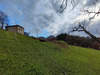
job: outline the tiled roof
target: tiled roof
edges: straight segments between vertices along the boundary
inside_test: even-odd
[[[18,26],[24,29],[22,26],[18,25],[13,25],[11,26],[6,26],[6,28],[9,27],[13,27]]]

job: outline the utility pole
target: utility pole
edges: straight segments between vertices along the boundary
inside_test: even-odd
[[[37,31],[36,29],[37,36],[37,40],[38,38],[39,31],[38,26],[38,21],[36,16],[36,25],[37,25],[36,27]]]
[[[37,28],[37,40],[38,38],[38,26]]]

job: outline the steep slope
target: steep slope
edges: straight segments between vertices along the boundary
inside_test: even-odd
[[[39,41],[28,37],[20,34],[17,34],[16,39],[15,38],[15,34],[7,31],[1,30],[0,31],[0,75],[63,75],[65,74],[61,71],[63,70],[66,74],[67,75],[100,75],[100,51],[92,49],[82,48],[81,47],[69,46],[69,48],[64,48],[52,43],[48,42],[41,42]],[[56,63],[56,64],[54,63],[55,61]],[[58,67],[59,65],[60,67],[60,68]]]

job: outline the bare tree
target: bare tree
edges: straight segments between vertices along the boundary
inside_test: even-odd
[[[95,36],[89,32],[86,28],[86,25],[87,27],[88,23],[87,26],[85,22],[78,22],[78,27],[73,27],[73,29],[69,32],[73,32],[78,31],[78,32],[83,31],[90,36],[95,40],[99,42],[100,44],[100,40]],[[75,0],[63,0],[60,6],[60,11],[61,13],[67,8],[68,4],[69,1],[70,3],[73,7],[71,10],[73,10],[75,6]],[[91,11],[87,9],[83,9],[82,12],[87,12],[89,14],[94,14],[89,20],[93,19],[94,17],[99,15],[100,13],[100,8],[97,12],[96,10],[95,12],[95,6],[98,0],[94,0],[93,2],[94,8],[94,10],[92,11]],[[100,34],[98,31],[95,31],[99,34]]]
[[[78,32],[82,31],[89,35],[90,37],[91,35],[91,39],[92,38],[100,43],[100,40],[95,36],[89,32],[86,28],[87,24],[86,26],[85,20],[84,22],[78,22],[78,26],[77,27],[73,27],[73,29],[68,33],[78,31]]]
[[[9,19],[8,21],[8,16],[2,11],[0,9],[0,19],[1,29],[3,29],[4,25],[8,25]]]

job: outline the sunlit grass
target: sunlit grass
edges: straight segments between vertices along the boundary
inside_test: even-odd
[[[15,34],[7,31],[1,30],[0,31],[0,75],[63,75],[62,71],[58,68],[49,56],[51,56],[56,63],[62,68],[67,75],[100,75],[100,51],[92,49],[85,48],[73,46],[69,46],[69,48],[63,48],[55,44],[48,42],[41,42],[39,41],[28,37],[20,34],[17,34],[17,38],[15,40]],[[66,45],[68,46],[67,43]]]

